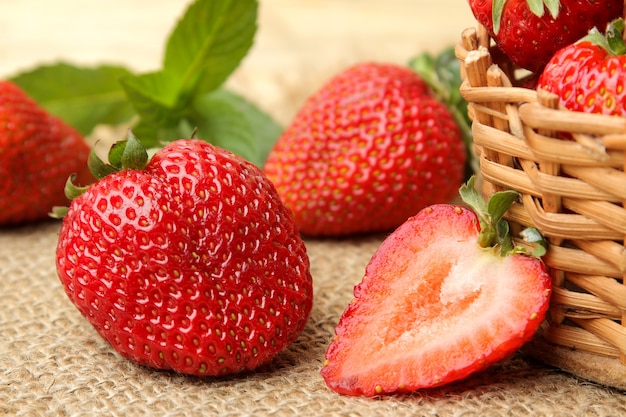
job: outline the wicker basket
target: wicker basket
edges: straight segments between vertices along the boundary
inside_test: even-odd
[[[624,247],[626,229],[626,118],[572,112],[559,108],[558,99],[553,95],[518,86],[528,74],[513,66],[509,60],[497,52],[486,30],[480,26],[464,30],[455,52],[461,63],[463,82],[461,93],[468,103],[476,155],[479,159],[484,195],[502,189],[513,189],[521,193],[520,201],[514,204],[507,216],[514,231],[530,226],[535,227],[550,241],[550,247],[544,259],[553,279],[554,289],[548,316],[536,338],[525,349],[535,357],[586,379],[626,390],[626,251]],[[570,135],[570,139],[563,139],[565,133]]]

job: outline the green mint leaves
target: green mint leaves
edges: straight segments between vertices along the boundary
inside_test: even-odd
[[[89,135],[97,124],[123,125],[128,123],[146,148],[158,147],[167,141],[187,137],[197,127],[197,137],[227,149],[261,166],[283,128],[259,108],[236,93],[225,90],[223,84],[246,56],[252,46],[257,27],[258,0],[196,0],[187,9],[167,39],[161,68],[154,72],[138,74],[119,66],[102,65],[92,68],[83,68],[64,63],[40,67],[30,72],[17,75],[12,80],[45,108],[79,130],[82,134]]]
[[[526,0],[528,6],[532,13],[541,18],[545,13],[546,8],[549,12],[551,17],[555,20],[558,15],[560,7],[560,0]],[[492,7],[492,16],[494,33],[497,34],[501,26],[502,14],[507,0],[493,0]]]

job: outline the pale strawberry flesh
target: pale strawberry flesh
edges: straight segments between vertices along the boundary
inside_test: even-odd
[[[425,209],[405,223],[386,239],[367,266],[364,280],[354,290],[355,297],[344,313],[336,329],[336,337],[329,347],[322,373],[329,387],[340,394],[373,396],[378,394],[407,391],[433,387],[461,379],[511,355],[531,337],[545,316],[551,287],[549,276],[540,260],[523,255],[499,256],[490,249],[483,249],[477,243],[478,221],[474,213],[466,209],[449,205],[437,205]]]

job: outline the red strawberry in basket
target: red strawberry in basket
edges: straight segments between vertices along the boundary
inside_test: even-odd
[[[440,386],[463,378],[509,356],[530,339],[545,316],[551,290],[551,280],[541,259],[521,253],[512,246],[508,233],[508,224],[500,218],[518,194],[511,191],[494,194],[487,207],[470,183],[460,191],[465,200],[477,210],[478,216],[470,210],[459,206],[444,204],[427,207],[411,218],[388,237],[373,256],[366,268],[364,280],[354,288],[354,299],[344,312],[336,329],[336,335],[327,350],[325,364],[321,372],[328,386],[340,394],[371,396]]]
[[[626,90],[623,85],[626,78],[626,46],[622,37],[624,29],[624,22],[621,18],[608,26],[606,37],[595,30],[580,41],[559,50],[546,66],[539,80],[538,87],[557,95],[562,105],[571,110],[576,111],[609,115],[626,116]]]
[[[46,219],[53,206],[66,204],[67,200],[63,193],[63,185],[70,174],[85,170],[89,148],[79,133],[59,119],[50,115],[13,83],[6,81],[0,81],[0,225],[12,225]],[[84,171],[80,181],[85,182],[91,179]]]
[[[76,189],[68,182],[68,193],[77,195],[65,215],[57,246],[57,272],[70,299],[93,326],[121,355],[143,365],[197,375],[221,375],[253,369],[267,362],[296,339],[305,326],[312,306],[312,285],[307,254],[290,212],[285,208],[271,183],[253,164],[201,140],[178,140],[164,147],[146,165],[147,153],[130,133],[128,140],[114,145],[107,165],[92,155],[91,165],[102,179],[86,189]]]
[[[557,50],[578,40],[594,27],[604,28],[608,22],[621,16],[623,9],[623,2],[618,0],[576,1],[545,0],[541,1],[521,0],[469,0],[469,4],[476,20],[488,30],[498,46],[515,64],[534,72],[540,72]]]
[[[432,96],[426,83],[410,69],[390,64],[362,63],[347,69],[333,78],[307,101],[271,151],[264,167],[265,174],[274,182],[281,197],[293,213],[302,232],[309,235],[343,235],[391,230],[428,204],[451,201],[463,179],[466,156],[461,134],[450,111]]]

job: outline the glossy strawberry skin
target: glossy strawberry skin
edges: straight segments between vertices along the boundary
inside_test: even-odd
[[[538,82],[538,87],[557,95],[562,105],[570,110],[591,113],[619,116],[626,116],[626,90],[623,83],[626,78],[626,55],[610,55],[603,47],[588,41],[582,41],[560,49],[547,65]]]
[[[592,1],[588,0],[564,1],[560,2],[559,14],[554,19],[547,10],[542,17],[536,16],[529,8],[526,0],[506,0],[504,5],[500,30],[495,34],[492,15],[493,0],[469,0],[470,7],[477,21],[486,27],[500,49],[516,64],[533,72],[541,72],[556,51],[565,46],[576,42],[595,26],[602,31],[610,21],[621,16],[623,9],[623,2],[615,0]]]
[[[480,227],[476,215],[468,209],[445,204],[425,208],[393,232],[383,243],[367,265],[363,281],[355,287],[353,300],[345,310],[336,328],[336,335],[328,347],[325,364],[321,372],[328,386],[339,394],[373,396],[436,387],[465,378],[509,356],[530,339],[545,316],[549,304],[551,281],[541,260],[521,254],[501,257],[488,249],[480,248],[476,241]]]
[[[449,201],[454,197],[462,179],[465,160],[465,150],[458,127],[447,108],[432,97],[426,84],[409,69],[391,64],[361,63],[347,69],[336,76],[309,98],[272,150],[263,169],[275,184],[282,199],[294,214],[302,233],[314,236],[336,236],[392,230],[420,209],[432,203]]]
[[[15,225],[47,219],[52,207],[56,205],[66,205],[68,202],[63,192],[63,187],[70,174],[82,172],[81,181],[86,182],[92,179],[86,172],[89,147],[79,133],[59,119],[49,114],[14,84],[6,81],[0,81],[0,225]]]
[[[57,251],[57,270],[68,296],[99,333],[122,355],[142,365],[196,375],[222,375],[254,369],[266,363],[295,340],[304,328],[312,306],[312,285],[306,249],[290,214],[281,202],[273,187],[256,167],[240,158],[200,140],[179,140],[169,145],[155,155],[144,170],[124,170],[105,177],[72,202],[61,229]]]

